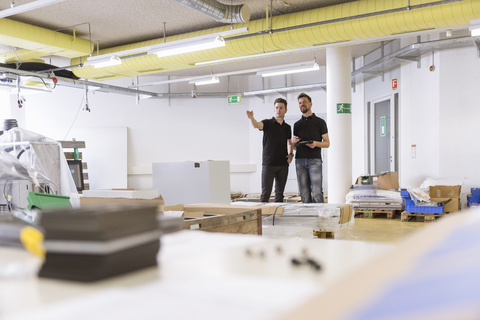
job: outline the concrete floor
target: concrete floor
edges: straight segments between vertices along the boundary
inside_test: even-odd
[[[396,242],[402,239],[424,227],[429,225],[431,223],[419,222],[401,222],[400,218],[398,217],[394,219],[378,218],[360,218],[356,217],[353,226],[335,232],[335,239],[365,241],[388,242]]]

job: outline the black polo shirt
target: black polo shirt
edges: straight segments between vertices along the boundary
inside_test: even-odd
[[[263,155],[262,164],[272,166],[288,166],[287,157],[288,153],[287,146],[287,140],[291,139],[291,126],[284,121],[281,125],[276,120],[274,116],[270,119],[262,120],[263,126]]]
[[[326,122],[322,119],[318,117],[313,113],[310,117],[306,117],[302,116],[294,125],[294,136],[300,137],[300,141],[306,141],[311,140],[323,142],[322,135],[328,133]],[[321,158],[321,148],[311,148],[305,145],[300,144],[296,148],[296,158]]]

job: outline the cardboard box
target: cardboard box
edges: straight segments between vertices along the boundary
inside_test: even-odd
[[[444,212],[448,213],[460,211],[461,207],[460,194],[461,190],[461,186],[457,185],[458,186],[445,186],[439,185],[437,186],[430,186],[429,191],[429,195],[432,201],[437,201],[434,199],[443,198],[449,198],[452,200],[446,204],[445,204],[444,208]]]
[[[353,210],[353,206],[350,204],[340,205],[340,215],[339,224],[342,224],[350,222],[352,218]]]
[[[217,204],[194,204],[184,205],[180,204],[175,206],[165,206],[164,211],[183,211],[184,222],[183,229],[195,229],[205,231],[213,232],[236,233],[262,235],[262,208],[254,206],[244,206]]]
[[[441,198],[460,198],[461,186],[458,185],[454,186],[450,186],[438,185],[436,186],[430,186],[429,191],[429,193],[430,197]]]
[[[373,184],[377,184],[379,185],[379,189],[384,190],[399,189],[398,175],[397,172],[389,172],[384,174],[367,176],[372,178],[367,180],[374,182],[373,183]],[[356,179],[356,184],[362,184],[362,180],[366,181],[365,176],[361,176]]]

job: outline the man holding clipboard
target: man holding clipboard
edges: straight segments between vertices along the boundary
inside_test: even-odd
[[[322,167],[321,148],[328,148],[330,144],[326,122],[322,119],[316,116],[311,110],[312,104],[311,97],[302,92],[297,98],[302,117],[294,125],[294,134],[292,141],[296,150],[295,158],[297,179],[302,203],[324,203],[322,184]]]

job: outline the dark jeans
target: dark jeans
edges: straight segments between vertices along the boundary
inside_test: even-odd
[[[299,158],[301,159],[296,159],[296,171],[298,184],[302,203],[322,203],[324,202],[322,186],[322,160],[317,158],[313,159]]]
[[[272,190],[274,179],[275,181],[275,202],[283,202],[283,195],[288,175],[288,166],[274,166],[262,165],[262,193],[260,199],[261,202],[269,202],[270,197]]]

